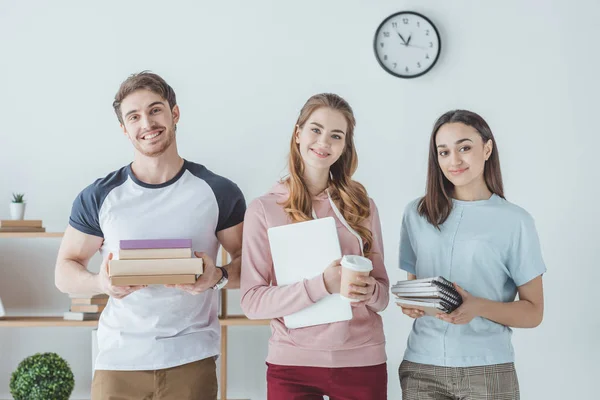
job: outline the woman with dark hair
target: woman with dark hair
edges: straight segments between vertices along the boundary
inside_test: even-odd
[[[435,124],[430,141],[426,194],[408,205],[403,215],[400,249],[400,268],[407,271],[408,280],[441,276],[453,282],[463,299],[462,305],[450,314],[440,313],[435,317],[427,316],[420,310],[402,307],[403,313],[415,319],[399,374],[404,399],[519,399],[519,389],[511,340],[512,328],[533,328],[541,323],[543,315],[543,299],[542,276],[546,271],[534,222],[527,211],[505,200],[497,145],[489,126],[478,114],[463,110],[455,110],[442,115]]]

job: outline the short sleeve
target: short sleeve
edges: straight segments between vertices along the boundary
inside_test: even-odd
[[[216,230],[217,232],[237,225],[243,221],[246,210],[246,204],[244,196],[242,192],[236,184],[224,178],[223,177],[223,182],[217,193],[217,202],[219,206],[219,216]]]
[[[101,199],[97,192],[97,186],[94,184],[88,187],[78,194],[72,205],[71,213],[69,223],[72,227],[84,233],[104,238],[99,221],[99,212]]]
[[[412,211],[413,202],[405,208],[402,220],[400,238],[399,261],[399,268],[416,276],[416,254],[412,245],[411,236],[412,235],[410,223],[410,214]]]
[[[511,277],[517,286],[521,286],[546,272],[546,267],[542,257],[541,248],[538,235],[533,218],[528,213],[521,220],[518,230],[514,235],[511,250],[508,257],[507,266]]]

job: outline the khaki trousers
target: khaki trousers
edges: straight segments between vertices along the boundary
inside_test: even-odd
[[[215,359],[213,356],[205,359],[175,367],[165,369],[145,371],[128,371],[96,370],[93,377],[91,400],[216,400],[218,388]]]

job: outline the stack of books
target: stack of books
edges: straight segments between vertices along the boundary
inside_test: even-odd
[[[90,320],[98,320],[108,301],[108,296],[105,294],[70,294],[71,302],[70,311],[64,313],[64,319],[67,320],[81,321]]]
[[[118,259],[114,259],[109,262],[109,276],[113,285],[121,286],[161,284],[193,284],[203,272],[203,260],[199,258],[194,258],[192,252],[192,239],[153,239],[151,240],[121,240]]]
[[[400,281],[393,285],[391,291],[396,297],[396,303],[402,307],[418,309],[425,312],[425,314],[433,316],[442,312],[446,313],[450,313],[462,304],[462,298],[456,290],[451,282],[440,276],[436,277],[412,280]]]
[[[46,229],[42,226],[42,220],[0,220],[0,232],[45,232]]]

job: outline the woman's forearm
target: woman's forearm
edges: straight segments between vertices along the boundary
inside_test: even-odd
[[[538,306],[527,300],[521,300],[510,302],[499,302],[481,298],[478,298],[479,305],[478,306],[479,311],[477,314],[482,317],[506,326],[518,328],[532,328],[536,327],[541,323],[543,316],[543,307]]]

